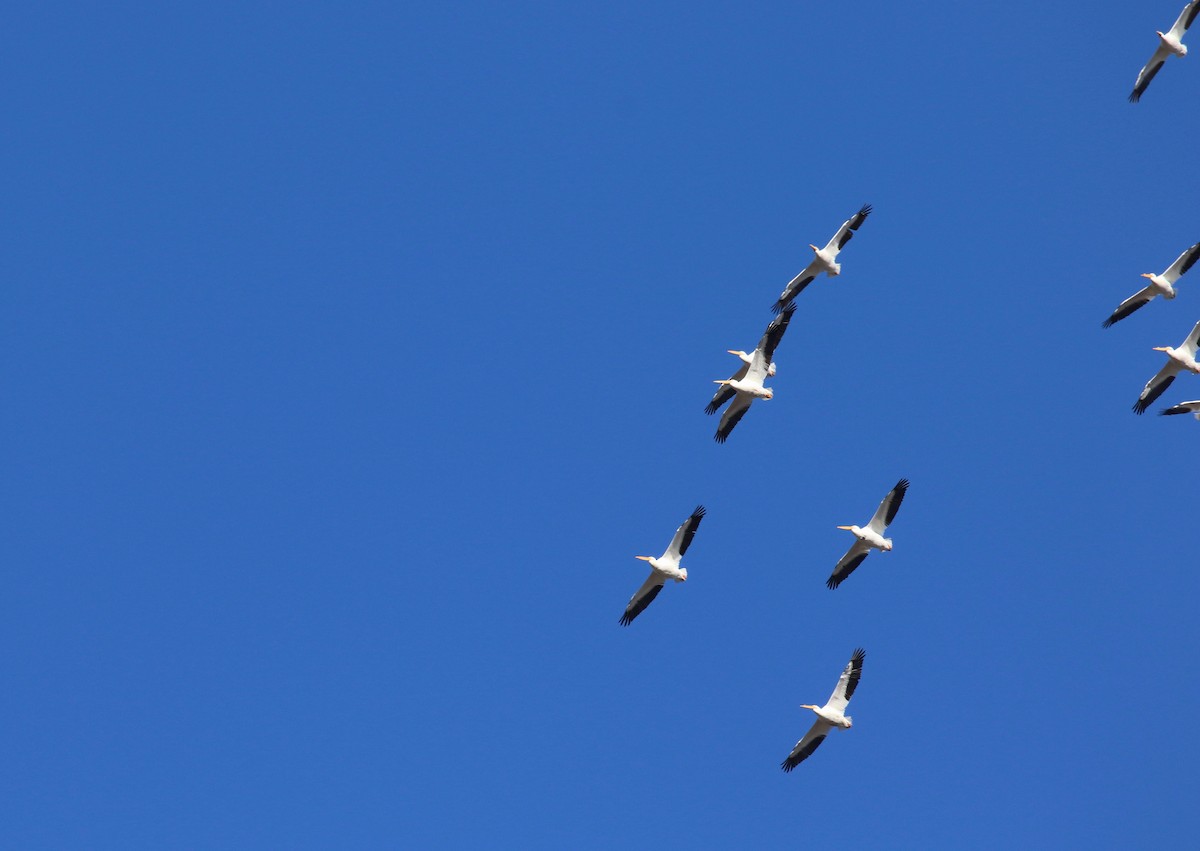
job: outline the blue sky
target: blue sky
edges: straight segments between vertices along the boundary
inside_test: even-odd
[[[1200,277],[1106,331],[1099,326],[1118,303],[1200,238],[1194,169],[1200,61],[1172,59],[1136,107],[1125,97],[1181,3],[866,3],[340,4],[43,5],[10,11],[3,28],[3,345],[4,558],[0,843],[7,847],[784,847],[835,842],[855,848],[1178,847],[1197,836],[1196,527],[1192,506],[1200,423],[1129,412],[1142,386],[1200,317]],[[702,409],[738,349],[754,346],[782,287],[863,202],[876,209],[843,255],[843,276],[811,284],[776,355],[775,399],[756,404],[723,447]],[[837,732],[790,776],[778,768],[857,645],[868,651],[849,732]],[[688,584],[670,587],[626,630],[616,622],[646,569],[697,502],[709,512],[686,558]],[[858,524],[902,475],[912,480],[887,556],[874,555],[834,593],[823,584]],[[1183,375],[1153,409],[1200,396],[1200,379]]]

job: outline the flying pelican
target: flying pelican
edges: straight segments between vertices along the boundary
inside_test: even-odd
[[[706,511],[700,504],[677,530],[669,546],[662,556],[655,558],[647,556],[636,556],[637,559],[648,561],[652,569],[651,574],[629,601],[625,611],[619,622],[624,626],[630,623],[654,600],[669,578],[677,582],[686,582],[688,574],[686,568],[680,567],[680,560],[687,550]]]
[[[885,530],[893,521],[910,483],[906,478],[902,478],[884,498],[870,521],[865,528],[854,526],[837,526],[838,529],[850,531],[858,538],[837,564],[827,582],[827,587],[832,590],[837,588],[865,559],[872,548],[887,552],[892,550],[893,546],[891,539],[882,537]]]
[[[1170,30],[1165,34],[1160,31],[1155,31],[1160,39],[1160,43],[1148,62],[1139,73],[1133,90],[1129,97],[1129,102],[1138,102],[1148,86],[1170,55],[1186,56],[1189,48],[1180,41],[1200,11],[1200,0],[1190,0],[1184,8]]]
[[[814,258],[804,270],[791,280],[772,308],[775,313],[779,312],[822,272],[829,276],[840,275],[841,265],[835,261],[839,253],[850,240],[872,211],[871,205],[866,204],[852,217],[842,224],[831,240],[821,250],[815,245],[808,246],[815,252]]]
[[[1160,275],[1142,272],[1141,277],[1149,279],[1150,284],[1121,303],[1109,318],[1103,323],[1103,327],[1107,328],[1149,303],[1160,294],[1170,301],[1177,296],[1173,286],[1179,278],[1189,270],[1200,256],[1200,243],[1196,243],[1183,252],[1168,269]]]
[[[812,726],[781,764],[783,771],[789,772],[811,755],[822,742],[834,726],[846,729],[852,728],[852,718],[844,713],[860,679],[865,653],[861,647],[854,651],[851,659],[843,671],[829,700],[823,707],[802,704],[800,708],[811,709],[818,717]]]
[[[1160,411],[1160,415],[1175,415],[1191,413],[1200,421],[1200,400],[1181,403],[1167,409]]]
[[[755,350],[749,355],[743,351],[727,350],[743,360],[743,365],[730,379],[715,381],[720,387],[704,410],[708,415],[713,414],[730,399],[734,400],[722,417],[714,437],[717,442],[724,443],[733,429],[749,409],[755,398],[773,399],[773,390],[763,386],[764,379],[775,374],[774,353],[796,309],[794,305],[789,305],[766,328]]]
[[[1164,352],[1168,358],[1167,363],[1148,381],[1133,408],[1134,412],[1140,415],[1166,390],[1181,370],[1186,369],[1200,374],[1200,364],[1194,359],[1200,342],[1200,322],[1198,322],[1183,342],[1178,348],[1155,346],[1153,350]]]

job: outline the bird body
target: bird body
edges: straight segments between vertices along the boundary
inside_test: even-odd
[[[1147,383],[1133,407],[1134,412],[1140,415],[1167,389],[1181,371],[1186,370],[1195,373],[1200,373],[1200,364],[1195,359],[1200,340],[1200,322],[1198,322],[1179,347],[1153,347],[1153,350],[1163,352],[1168,358],[1167,362]]]
[[[1200,0],[1189,0],[1169,32],[1156,31],[1159,43],[1151,58],[1141,70],[1135,82],[1135,86],[1129,97],[1129,102],[1138,102],[1154,77],[1161,69],[1170,56],[1185,57],[1188,51],[1187,46],[1182,43],[1183,36],[1200,12]]]
[[[750,354],[736,350],[726,350],[743,361],[743,365],[731,378],[715,381],[720,387],[705,408],[705,412],[710,415],[715,413],[727,402],[732,401],[721,417],[714,439],[719,443],[724,443],[733,429],[749,409],[755,399],[773,399],[773,390],[764,386],[765,379],[775,374],[774,353],[796,309],[794,305],[788,305],[766,328],[755,350]]]
[[[840,275],[842,265],[836,261],[839,254],[872,211],[871,205],[866,204],[853,216],[845,222],[823,248],[810,244],[815,256],[805,269],[791,280],[772,307],[777,314],[785,307],[810,283],[822,272],[831,277]]]
[[[1123,301],[1102,325],[1107,328],[1141,308],[1160,295],[1167,300],[1173,300],[1177,295],[1174,285],[1200,258],[1200,242],[1186,249],[1162,274],[1142,273],[1141,277],[1148,279],[1149,285]]]
[[[662,589],[667,581],[684,582],[688,579],[687,569],[681,566],[681,561],[695,535],[697,529],[706,512],[705,508],[701,505],[679,526],[670,544],[660,557],[636,556],[637,559],[648,562],[651,568],[650,575],[630,600],[619,622],[624,626],[630,623],[649,605]]]
[[[789,755],[780,765],[785,772],[790,772],[801,762],[808,758],[824,740],[832,728],[850,729],[853,725],[853,720],[845,711],[861,677],[865,653],[861,647],[853,652],[851,659],[844,669],[832,694],[824,706],[804,704],[800,708],[809,709],[817,715],[817,719],[809,730],[796,744]]]
[[[854,525],[836,527],[843,530],[851,531],[855,536],[856,540],[835,567],[826,584],[830,590],[836,589],[866,558],[873,548],[888,553],[894,548],[892,540],[883,536],[887,526],[892,523],[908,489],[910,481],[902,478],[884,498],[866,527]]]

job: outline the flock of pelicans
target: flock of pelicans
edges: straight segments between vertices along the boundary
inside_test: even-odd
[[[767,327],[753,352],[727,350],[742,361],[741,367],[728,379],[714,381],[720,386],[704,411],[711,416],[727,403],[714,438],[723,444],[756,399],[771,400],[774,392],[763,383],[777,372],[773,356],[796,309],[793,300],[821,274],[836,276],[842,271],[837,257],[871,213],[871,205],[866,205],[845,222],[823,248],[810,244],[815,256],[805,269],[789,282],[772,307],[777,316]],[[850,729],[853,719],[844,713],[860,681],[865,652],[856,648],[840,676],[832,695],[823,706],[804,704],[801,708],[812,710],[818,717],[780,766],[788,773],[815,751],[833,727]],[[619,622],[627,626],[650,605],[668,581],[685,582],[688,575],[681,562],[706,512],[704,506],[698,506],[677,530],[667,550],[659,557],[636,556],[650,564],[651,574],[631,598]],[[886,495],[866,526],[838,526],[854,535],[856,540],[835,566],[826,584],[834,590],[866,559],[872,549],[889,552],[893,542],[883,534],[896,516],[910,483],[903,478]],[[1106,328],[1125,318],[1160,296],[1170,300],[1176,298],[1175,284],[1200,258],[1200,241],[1187,249],[1161,274],[1143,273],[1149,284],[1121,303],[1102,325]],[[1132,408],[1140,415],[1165,391],[1183,369],[1200,374],[1196,356],[1200,343],[1200,321],[1178,347],[1154,347],[1167,356],[1167,362],[1147,383]],[[1136,103],[1170,55],[1185,56],[1188,48],[1181,43],[1182,36],[1200,12],[1200,0],[1189,1],[1168,33],[1157,32],[1161,43],[1138,76],[1129,100]],[[1200,399],[1181,403],[1161,411],[1162,415],[1193,414],[1200,421]]]

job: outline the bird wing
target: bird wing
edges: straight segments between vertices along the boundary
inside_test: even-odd
[[[1193,22],[1200,11],[1200,0],[1191,0],[1183,9],[1168,34],[1173,36],[1177,39],[1181,38]]]
[[[702,519],[706,515],[706,510],[703,505],[698,505],[687,519],[679,526],[665,555],[668,559],[673,557],[677,560],[685,554],[693,539]]]
[[[1133,90],[1129,96],[1129,102],[1138,102],[1154,77],[1162,67],[1169,53],[1167,49],[1160,44],[1148,62],[1139,73]]]
[[[1198,322],[1178,349],[1176,351],[1185,351],[1189,358],[1194,358],[1200,345],[1200,322]]]
[[[735,396],[737,392],[735,389],[727,385],[721,385],[705,409],[705,413],[711,415],[716,413],[724,404]],[[749,368],[747,364],[743,363],[740,367],[733,375],[730,380],[742,380],[746,375]]]
[[[892,523],[909,486],[909,480],[902,478],[884,498],[868,525],[870,529],[878,534],[882,535],[888,526]]]
[[[1184,251],[1176,260],[1162,275],[1164,279],[1173,284],[1192,267],[1200,256],[1200,243],[1197,243]]]
[[[1140,415],[1167,389],[1174,380],[1181,367],[1175,360],[1168,358],[1167,363],[1148,381],[1140,395],[1138,400],[1133,406],[1133,411]]]
[[[1163,415],[1173,415],[1195,413],[1200,412],[1200,400],[1181,403],[1170,408],[1162,410],[1159,414]]]
[[[777,317],[769,323],[751,357],[748,375],[749,379],[760,384],[767,378],[770,364],[773,360],[775,351],[785,332],[796,309],[795,304],[788,304]]]
[[[805,269],[790,281],[772,307],[773,312],[778,313],[798,295],[816,278],[821,268],[815,258]]]
[[[624,626],[630,624],[655,598],[664,586],[664,578],[656,571],[652,571],[650,575],[630,600],[619,622]]]
[[[841,226],[826,246],[824,250],[834,257],[842,250],[872,211],[871,205],[865,204],[857,213],[845,222]]]
[[[788,756],[781,764],[781,768],[786,772],[790,772],[799,764],[809,757],[825,739],[832,727],[828,721],[818,718],[801,740],[799,740]]]
[[[861,541],[856,539],[854,543],[837,564],[827,582],[827,587],[831,590],[836,589],[865,559],[870,551],[870,547]]]
[[[829,702],[825,704],[825,709],[835,709],[839,712],[845,712],[862,676],[863,659],[867,658],[867,652],[860,647],[850,656],[850,660],[842,670],[842,675],[838,678],[837,685],[833,687],[833,694],[829,695]]]
[[[738,392],[734,400],[724,412],[714,437],[718,443],[724,443],[733,429],[749,409],[753,401],[754,397],[747,393]]]
[[[1158,290],[1152,286],[1148,286],[1123,301],[1118,307],[1101,326],[1107,328],[1149,303],[1157,296]]]

